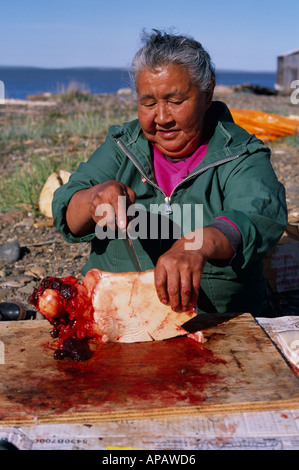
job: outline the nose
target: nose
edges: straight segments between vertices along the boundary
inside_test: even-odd
[[[167,103],[158,103],[157,105],[156,112],[155,123],[160,126],[164,126],[168,124],[173,122],[173,118],[167,107]]]

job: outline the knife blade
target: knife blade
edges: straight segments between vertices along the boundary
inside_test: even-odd
[[[137,254],[134,246],[133,243],[132,238],[131,240],[127,234],[126,238],[123,238],[124,243],[128,254],[136,271],[142,271],[142,268]]]

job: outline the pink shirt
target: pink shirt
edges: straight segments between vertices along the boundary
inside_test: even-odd
[[[170,196],[173,189],[178,184],[202,161],[206,154],[208,143],[205,143],[198,148],[192,155],[187,157],[184,159],[175,160],[166,158],[160,150],[153,144],[154,164],[154,169],[156,180],[160,188],[165,192],[166,196]]]
[[[175,160],[166,158],[160,150],[154,145],[152,145],[153,149],[154,172],[158,185],[164,192],[166,196],[170,196],[174,188],[178,184],[202,161],[206,154],[208,145],[208,142],[200,146],[192,155],[187,157],[184,159]],[[237,231],[238,229],[234,223],[225,217],[216,217],[216,219],[222,219],[228,221]]]

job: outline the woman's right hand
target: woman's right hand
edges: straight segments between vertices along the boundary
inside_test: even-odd
[[[123,183],[118,181],[111,180],[104,183],[96,185],[90,188],[81,190],[74,194],[69,203],[66,214],[66,220],[69,228],[74,235],[81,236],[89,233],[94,229],[95,223],[102,227],[106,225],[114,227],[116,222],[120,229],[126,230],[127,224],[127,210],[129,206],[135,202],[136,196],[135,192]]]
[[[127,210],[129,206],[135,202],[136,196],[134,191],[123,183],[112,180],[99,185],[95,191],[90,206],[90,213],[95,223],[102,227],[107,225],[113,229],[116,223],[120,229],[125,230],[128,224],[127,215]]]

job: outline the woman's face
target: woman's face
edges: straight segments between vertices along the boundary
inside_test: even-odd
[[[138,115],[140,123],[146,138],[158,148],[164,154],[173,158],[181,158],[194,152],[202,142],[203,125],[205,113],[210,105],[212,98],[212,93],[201,92],[199,88],[191,83],[189,75],[181,65],[166,65],[160,68],[153,70],[146,68],[141,69],[137,77]]]

